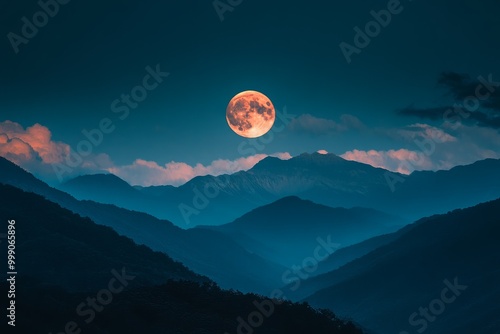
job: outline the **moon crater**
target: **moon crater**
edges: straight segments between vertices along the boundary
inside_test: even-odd
[[[248,138],[255,138],[263,135],[271,129],[275,120],[275,110],[273,105],[269,98],[260,92],[254,91],[244,91],[233,97],[229,103],[226,110],[226,117],[228,124],[233,131],[239,135]]]

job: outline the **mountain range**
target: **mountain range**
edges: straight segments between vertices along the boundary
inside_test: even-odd
[[[200,226],[196,229],[205,229],[218,231],[230,236],[234,240],[251,252],[287,267],[300,262],[314,251],[319,244],[331,243],[335,245],[326,252],[333,252],[342,247],[355,244],[375,236],[395,231],[407,223],[403,219],[371,209],[357,208],[333,208],[307,200],[303,200],[295,196],[290,196],[253,210],[230,223],[217,226]]]
[[[364,255],[332,271],[289,286],[296,293],[294,298],[300,299],[307,295],[305,300],[317,307],[327,307],[339,315],[351,317],[376,333],[408,332],[445,333],[500,333],[500,321],[498,317],[498,302],[500,293],[500,199],[472,207],[422,219],[392,235],[392,241],[387,242]]]
[[[273,301],[258,295],[223,290],[207,278],[196,274],[166,255],[135,244],[132,240],[119,235],[110,228],[98,225],[87,218],[83,218],[33,193],[27,193],[15,187],[0,184],[0,216],[15,219],[17,243],[16,254],[19,270],[16,280],[16,333],[67,333],[71,332],[108,333],[191,333],[196,334],[237,332],[252,328],[253,321],[250,315],[260,311],[266,314],[266,322],[260,333],[292,332],[307,333],[310,329],[316,333],[361,334],[361,330],[350,322],[339,319],[330,311],[317,311],[304,304],[296,304],[286,301]],[[3,272],[0,287],[1,291],[10,291]],[[2,332],[10,332],[12,328],[7,328],[6,322],[2,322]],[[7,242],[0,245],[6,255]]]
[[[154,250],[163,252],[200,274],[206,275],[225,288],[232,288],[247,292],[253,291],[267,294],[271,287],[281,284],[281,274],[284,268],[247,251],[227,236],[216,231],[184,230],[165,220],[161,220],[147,214],[91,201],[80,201],[65,193],[49,186],[21,168],[4,158],[0,158],[0,183],[10,185],[26,191],[40,195],[83,217],[88,217],[98,224],[113,228],[119,234],[130,238],[138,244],[146,245]]]
[[[257,207],[268,204],[287,196],[295,196],[328,206],[349,208],[358,207],[370,208],[400,217],[408,221],[413,221],[422,217],[445,212],[460,207],[467,207],[500,197],[500,179],[495,175],[500,168],[500,160],[487,159],[465,166],[458,166],[449,170],[435,171],[416,171],[408,175],[394,173],[362,163],[346,160],[333,154],[305,153],[287,160],[271,157],[265,158],[248,171],[242,171],[229,175],[196,177],[179,187],[166,186],[154,187],[132,187],[114,175],[85,175],[68,181],[59,187],[79,199],[87,199],[116,205],[121,207],[148,213],[162,219],[166,219],[183,228],[189,228],[199,225],[221,225],[231,222]]]
[[[24,239],[19,249],[27,268],[18,279],[30,288],[20,292],[20,299],[28,306],[19,312],[33,323],[53,314],[58,315],[44,329],[50,331],[74,315],[74,305],[107,283],[111,269],[129,268],[135,283],[115,300],[90,327],[94,333],[121,332],[149,323],[148,332],[156,332],[175,322],[179,333],[237,332],[244,327],[240,318],[252,313],[253,302],[263,303],[278,290],[287,301],[275,304],[277,313],[265,320],[270,324],[258,329],[262,333],[289,332],[362,333],[379,334],[392,333],[499,333],[498,308],[500,269],[500,180],[494,176],[500,164],[499,160],[489,159],[439,172],[415,172],[408,176],[392,174],[402,178],[394,190],[388,186],[385,170],[345,160],[334,155],[304,154],[286,161],[268,157],[248,171],[226,176],[201,176],[181,186],[134,187],[112,174],[82,176],[61,186],[71,193],[87,194],[79,200],[62,191],[52,188],[8,160],[0,158],[0,213],[21,223],[18,233]],[[189,229],[180,228],[168,220],[131,208],[156,200],[165,200],[162,211],[177,214],[182,196],[193,195],[199,216],[211,224],[191,224]],[[35,300],[51,300],[50,307],[41,310]],[[130,200],[127,205],[109,204],[121,196]],[[124,314],[128,315],[125,322],[112,321]],[[259,294],[242,294],[234,290]],[[342,319],[353,319],[355,325]],[[196,321],[187,319],[192,313]]]

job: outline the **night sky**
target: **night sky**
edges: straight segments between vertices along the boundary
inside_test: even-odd
[[[343,42],[355,45],[355,26],[364,31],[366,24],[374,19],[370,11],[388,10],[388,1],[323,1],[309,2],[245,0],[219,16],[212,1],[72,1],[59,7],[59,11],[25,44],[19,44],[17,54],[9,39],[9,32],[22,36],[23,15],[33,22],[33,14],[41,10],[36,1],[22,1],[1,5],[0,24],[4,37],[0,46],[0,153],[50,183],[59,183],[53,164],[64,164],[65,158],[85,137],[81,131],[97,128],[102,120],[108,118],[113,128],[81,163],[62,175],[64,179],[84,173],[113,172],[133,184],[181,184],[196,175],[225,173],[249,168],[266,154],[285,158],[322,149],[348,158],[406,173],[414,169],[444,169],[486,158],[500,158],[500,78],[499,67],[500,5],[497,1],[403,0],[387,25],[347,61],[339,45]],[[228,126],[225,117],[226,106],[234,95],[245,90],[257,90],[267,95],[279,112],[291,115],[284,127],[280,118],[274,124],[279,128],[265,144],[237,136]],[[144,99],[125,114],[112,107],[113,102],[143,83],[144,77],[157,68],[166,73]],[[447,113],[449,106],[471,102],[468,111]]]

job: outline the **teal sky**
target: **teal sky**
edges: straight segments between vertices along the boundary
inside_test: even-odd
[[[339,47],[340,42],[354,43],[354,26],[362,27],[373,18],[369,11],[386,9],[388,1],[319,1],[312,3],[279,1],[245,0],[225,14],[222,22],[210,1],[129,1],[125,3],[113,0],[104,3],[95,1],[72,1],[59,7],[59,12],[15,53],[8,37],[9,32],[21,35],[22,16],[31,18],[40,8],[36,1],[23,1],[3,6],[0,26],[6,36],[0,46],[0,122],[10,120],[26,128],[38,123],[49,129],[53,140],[67,144],[74,149],[83,138],[82,130],[95,128],[103,118],[110,118],[116,127],[93,151],[93,155],[106,154],[115,166],[125,166],[137,159],[157,162],[160,166],[172,161],[207,165],[217,159],[235,160],[242,157],[237,148],[243,141],[228,128],[225,118],[225,108],[231,97],[243,90],[258,90],[267,95],[278,109],[285,107],[297,118],[259,153],[288,152],[292,155],[324,149],[339,154],[355,150],[418,150],[414,143],[392,134],[418,122],[439,129],[478,151],[466,159],[458,146],[454,155],[435,155],[429,168],[438,168],[492,156],[498,151],[497,140],[498,128],[468,118],[465,130],[459,133],[442,127],[442,120],[424,115],[397,112],[410,106],[421,109],[445,107],[460,99],[453,91],[457,86],[437,83],[448,72],[470,75],[461,85],[473,85],[478,75],[500,77],[498,66],[500,51],[496,42],[500,33],[499,4],[492,0],[478,2],[473,0],[401,1],[402,9],[380,33],[348,64]],[[112,102],[141,83],[147,73],[145,67],[158,65],[170,75],[141,102],[126,119],[120,121],[111,108]],[[341,123],[344,114],[354,116],[362,127]],[[497,118],[498,109],[485,105],[480,111]]]

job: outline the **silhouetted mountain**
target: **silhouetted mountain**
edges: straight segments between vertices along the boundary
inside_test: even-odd
[[[90,200],[101,203],[108,204],[112,204],[126,209],[144,212],[159,218],[168,220],[171,216],[170,211],[178,212],[179,208],[173,208],[166,204],[171,202],[171,198],[175,198],[176,188],[172,186],[154,186],[148,187],[132,186],[122,179],[112,174],[94,174],[79,176],[69,180],[59,185],[58,189],[68,193],[80,200]],[[180,226],[185,228],[189,226]]]
[[[138,246],[130,239],[119,235],[110,228],[97,224],[35,194],[26,192],[11,186],[0,184],[0,216],[15,220],[16,238],[17,236],[16,256],[19,260],[20,272],[23,276],[35,279],[41,283],[60,287],[70,291],[90,291],[106,285],[111,277],[111,268],[120,271],[125,267],[128,274],[137,276],[136,286],[164,284],[168,279],[208,282],[209,280],[192,272],[163,253],[155,252],[144,246]],[[2,247],[6,253],[7,243],[3,243]]]
[[[290,302],[274,302],[253,294],[244,295],[233,291],[224,291],[205,277],[198,276],[166,255],[135,244],[129,239],[121,236],[107,227],[96,225],[90,219],[81,217],[33,193],[26,193],[12,186],[0,185],[0,216],[15,219],[17,248],[16,257],[19,270],[16,280],[16,333],[55,333],[66,332],[113,333],[213,333],[234,332],[259,327],[259,333],[313,333],[362,334],[353,324],[339,319],[329,311],[316,311],[306,304],[294,304]],[[0,284],[1,291],[9,291],[4,277]],[[257,314],[263,322],[254,325]],[[7,242],[1,247],[6,255]],[[1,326],[7,327],[5,320]]]
[[[325,288],[307,298],[313,305],[330,308],[339,315],[348,315],[362,324],[381,333],[396,333],[401,331],[435,333],[496,333],[500,331],[499,305],[500,287],[500,199],[472,207],[424,219],[397,239],[334,271],[303,282],[295,291]]]
[[[408,225],[395,232],[381,235],[368,239],[356,244],[341,248],[319,263],[318,268],[315,272],[315,276],[332,271],[348,263],[369,253],[374,250],[395,240],[400,236],[408,231],[420,223],[420,221],[416,223]],[[307,292],[305,287],[300,289],[301,296],[307,296],[315,290]]]
[[[458,166],[448,170],[434,172],[428,171],[418,171],[405,178],[404,182],[396,185],[395,197],[393,203],[400,208],[399,211],[407,210],[413,213],[416,219],[438,213],[445,213],[451,210],[473,206],[480,203],[493,200],[500,197],[500,179],[497,175],[500,168],[500,160],[496,159],[485,159],[466,166]]]
[[[294,264],[301,265],[304,258],[312,256],[315,248],[323,243],[331,243],[335,244],[334,248],[329,247],[321,252],[322,257],[340,247],[354,244],[377,235],[391,232],[396,230],[406,223],[401,219],[372,209],[355,208],[351,209],[335,208],[317,204],[307,200],[303,200],[295,196],[290,196],[253,210],[231,223],[214,227],[198,227],[219,231],[227,234],[251,252],[288,267]]]
[[[160,186],[150,186],[146,187],[135,185],[134,188],[147,195],[151,195],[156,197],[163,196],[169,196],[175,192],[176,187],[168,185]]]
[[[219,225],[233,221],[249,211],[287,196],[295,196],[332,207],[366,207],[402,217],[410,221],[437,213],[443,213],[458,207],[465,207],[500,197],[500,178],[496,178],[496,171],[500,169],[500,160],[488,159],[466,166],[459,166],[447,171],[429,172],[415,172],[408,176],[389,172],[381,168],[375,168],[366,164],[345,160],[333,154],[305,153],[287,160],[270,157],[265,158],[249,170],[215,177],[210,175],[197,177],[178,187],[154,188],[148,192],[148,187],[138,188],[142,195],[131,202],[127,196],[114,196],[106,200],[118,206],[149,213],[157,217],[167,219],[182,227],[192,227],[198,225]],[[98,200],[101,195],[88,193],[88,199]],[[77,195],[82,191],[78,189],[68,189],[72,194]]]
[[[59,288],[44,286],[33,280],[25,281],[18,277],[18,285],[24,287],[18,291],[16,299],[18,303],[17,314],[16,333],[64,333],[69,323],[76,330],[80,329],[82,333],[105,334],[134,333],[139,332],[144,334],[173,333],[203,334],[210,333],[257,333],[268,334],[283,333],[306,334],[312,333],[325,334],[362,334],[362,331],[350,322],[339,319],[331,312],[327,310],[316,311],[305,303],[294,304],[287,301],[269,307],[270,301],[254,294],[243,294],[232,291],[225,291],[210,283],[201,284],[185,281],[170,281],[163,285],[152,287],[133,287],[134,280],[122,293],[113,295],[112,301],[106,305],[96,304],[103,309],[91,315],[92,308],[87,304],[89,293],[69,293]],[[82,304],[86,307],[82,309],[83,315],[76,312],[76,307]],[[0,281],[0,289],[5,292],[8,285]],[[92,296],[96,296],[100,290],[95,290]],[[7,327],[4,322],[1,326]]]
[[[124,207],[129,207],[135,200],[139,199],[142,195],[140,191],[130,186],[127,182],[112,174],[96,174],[92,175],[83,175],[67,181],[59,186],[60,189],[70,194],[78,199],[93,200],[101,203],[114,204],[117,200],[117,198],[124,202]]]
[[[275,287],[281,284],[281,274],[284,269],[249,252],[225,235],[215,231],[206,231],[182,230],[171,223],[140,212],[131,211],[111,205],[97,203],[90,201],[79,201],[65,193],[50,187],[19,167],[4,158],[0,158],[0,183],[9,184],[24,190],[38,194],[84,217],[88,217],[98,224],[111,227],[121,235],[129,237],[138,244],[144,244],[154,250],[163,252],[171,256],[174,260],[179,261],[195,272],[208,276],[225,288],[234,288],[243,291],[253,291],[261,293],[267,293]]]
[[[391,193],[384,176],[385,170],[359,163],[345,160],[333,154],[324,155],[315,153],[301,155],[288,160],[282,160],[272,157],[268,157],[259,162],[250,170],[236,173],[231,175],[198,177],[179,187],[179,191],[188,192],[192,198],[179,198],[189,205],[193,200],[193,189],[200,189],[211,188],[212,192],[219,194],[209,199],[207,207],[201,210],[199,214],[190,216],[190,223],[194,225],[220,225],[220,216],[227,222],[233,221],[244,213],[287,196],[298,196],[321,204],[338,207],[355,207],[362,206],[373,207],[367,197],[369,191],[381,195]],[[173,221],[184,221],[179,217]]]

